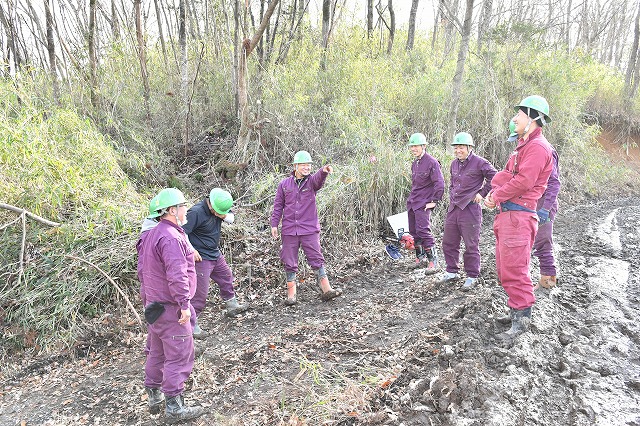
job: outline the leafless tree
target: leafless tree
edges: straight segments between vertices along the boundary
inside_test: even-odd
[[[414,45],[415,31],[416,16],[418,7],[419,0],[412,0],[412,4],[411,6],[408,24],[408,34],[407,39],[406,50],[408,51],[412,50]]]
[[[393,7],[393,2],[392,0],[388,0],[388,7],[390,15],[389,32],[389,36],[387,48],[387,54],[391,54],[392,50],[395,33],[395,13]]]
[[[493,4],[493,0],[483,0],[482,5],[482,10],[478,26],[477,47],[478,53],[482,52],[482,48],[484,40],[485,32],[490,28],[491,22]]]
[[[640,44],[640,2],[638,2],[638,12],[637,10],[634,26],[634,37],[629,60],[625,76],[625,88],[628,106],[630,103],[637,89],[638,83],[638,73],[640,66],[640,61],[638,58],[638,51]]]
[[[46,30],[47,48],[49,60],[49,70],[52,83],[53,95],[56,102],[59,102],[60,95],[56,67],[56,59],[53,27],[54,25],[49,3],[49,0],[44,0],[45,17],[46,25]]]
[[[472,17],[474,0],[466,0],[466,7],[464,21],[462,28],[462,38],[458,54],[456,70],[453,80],[447,133],[446,142],[453,140],[453,137],[456,130],[457,114],[465,64],[467,56],[469,44],[472,25]]]
[[[141,0],[134,0],[134,8],[136,33],[136,37],[138,50],[138,58],[140,65],[141,77],[143,88],[143,98],[145,113],[145,120],[147,125],[151,125],[150,99],[150,88],[147,68],[146,49],[146,44],[142,30],[141,7]]]
[[[243,154],[243,160],[244,162],[251,135],[252,125],[250,122],[250,114],[248,102],[248,71],[247,60],[252,51],[254,50],[263,34],[274,11],[280,0],[272,0],[264,15],[259,27],[251,39],[245,39],[242,44],[239,61],[238,88],[239,109],[238,114],[240,116],[241,124],[237,142],[238,148]]]
[[[89,77],[90,91],[90,98],[92,106],[97,109],[98,105],[97,82],[97,63],[96,40],[97,40],[96,33],[96,12],[97,0],[89,0],[89,20],[88,43],[89,65],[90,79]]]
[[[371,38],[373,30],[373,8],[374,10],[373,0],[367,0],[367,15],[366,19],[367,29],[367,38]],[[323,3],[323,18],[324,16],[324,3],[329,3],[325,0]]]

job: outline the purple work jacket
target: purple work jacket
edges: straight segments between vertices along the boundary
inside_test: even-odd
[[[145,299],[147,303],[158,302],[165,304],[177,304],[181,310],[189,309],[190,301],[196,291],[196,277],[194,257],[194,250],[188,243],[184,232],[181,227],[167,220],[163,219],[152,229],[147,234],[143,242],[142,253],[143,260],[142,273],[144,284]]]
[[[425,152],[424,155],[419,159],[414,160],[411,167],[412,179],[411,191],[406,203],[408,210],[424,210],[426,205],[431,202],[437,202],[441,200],[444,193],[444,178],[438,160]]]
[[[297,185],[294,172],[288,177],[284,179],[279,183],[274,201],[274,206],[271,218],[271,227],[277,227],[282,220],[281,235],[309,235],[320,231],[320,226],[317,212],[316,199],[316,192],[320,190],[324,184],[328,174],[321,169],[298,183]]]
[[[539,210],[543,208],[549,211],[549,217],[553,220],[558,210],[558,200],[557,200],[561,185],[559,174],[559,158],[556,150],[552,148],[553,167],[547,183],[547,187],[541,198],[538,201],[536,210]]]
[[[487,195],[491,188],[491,181],[497,171],[489,161],[471,152],[465,161],[454,159],[450,166],[451,180],[449,191],[449,195],[450,201],[448,211],[452,211],[456,206],[462,210],[470,203],[472,202],[478,192],[483,198]]]

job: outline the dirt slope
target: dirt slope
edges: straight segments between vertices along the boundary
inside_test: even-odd
[[[253,309],[241,319],[226,319],[217,305],[215,291],[210,296],[212,304],[200,322],[211,334],[206,340],[197,342],[205,351],[197,360],[187,394],[188,402],[205,406],[210,412],[192,424],[275,425],[364,424],[397,425],[640,425],[640,275],[636,260],[640,243],[640,201],[630,199],[576,207],[562,211],[554,224],[561,278],[558,288],[538,291],[531,332],[519,338],[511,349],[500,347],[493,336],[507,328],[493,320],[504,312],[506,296],[495,279],[491,212],[486,212],[482,238],[483,266],[481,283],[471,294],[460,291],[460,283],[445,285],[408,268],[410,257],[394,263],[383,254],[381,241],[364,248],[328,251],[328,266],[335,283],[346,290],[343,298],[322,304],[311,277],[300,286],[300,304],[293,308],[284,307],[275,247],[261,231],[227,247],[244,299],[250,301]],[[26,354],[3,367],[0,394],[0,425],[104,425],[163,424],[162,415],[148,415],[142,385],[144,334],[132,324],[121,324],[128,315],[116,312],[92,324],[73,352],[37,361]]]

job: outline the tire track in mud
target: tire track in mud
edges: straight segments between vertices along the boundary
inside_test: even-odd
[[[503,309],[506,298],[489,266],[483,272],[484,283],[465,301],[462,313],[437,324],[449,338],[447,342],[449,356],[434,356],[427,362],[409,362],[393,387],[379,402],[393,411],[397,421],[383,424],[415,424],[550,425],[640,425],[640,310],[640,276],[637,265],[640,236],[637,225],[640,221],[640,206],[628,200],[620,200],[613,206],[609,203],[579,207],[562,212],[555,225],[556,252],[560,270],[560,284],[554,289],[537,291],[531,332],[519,337],[511,348],[501,348],[492,337],[506,328],[493,320]],[[483,265],[493,264],[493,241],[490,231],[483,229]],[[416,342],[414,350],[419,351],[424,342]],[[574,218],[590,218],[589,225]]]

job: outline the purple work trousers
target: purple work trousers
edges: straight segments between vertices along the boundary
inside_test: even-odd
[[[197,279],[197,284],[196,291],[191,301],[191,303],[195,310],[196,316],[200,316],[205,307],[208,295],[211,279],[218,285],[221,297],[224,301],[229,300],[236,296],[233,286],[233,274],[223,255],[222,255],[215,260],[208,260],[204,259],[200,262],[195,262],[195,268]]]
[[[469,203],[466,208],[462,209],[456,206],[448,213],[445,221],[442,248],[446,264],[446,271],[452,273],[457,273],[459,269],[458,265],[460,253],[460,245],[462,239],[465,245],[465,250],[463,256],[465,273],[467,277],[478,278],[480,271],[480,258],[479,243],[482,220],[482,213],[480,205],[476,203]]]
[[[517,310],[522,310],[532,306],[535,302],[533,287],[529,271],[531,252],[538,226],[537,214],[525,211],[507,211],[496,214],[493,227],[496,238],[496,263],[498,278],[508,296],[508,306]]]
[[[144,386],[152,388],[160,388],[166,397],[173,397],[182,394],[185,382],[192,371],[194,363],[194,346],[192,334],[192,329],[195,317],[195,310],[190,306],[192,322],[181,326],[178,321],[181,315],[180,308],[174,304],[165,304],[165,310],[159,318],[152,324],[148,324],[148,339],[149,351],[146,361]]]
[[[552,236],[553,232],[553,221],[550,221],[544,224],[539,225],[537,234],[536,235],[533,247],[535,256],[539,259],[540,273],[541,275],[552,276],[556,276],[556,268],[553,250],[553,240]]]
[[[431,230],[430,218],[432,209],[421,209],[415,210],[409,209],[408,214],[409,232],[414,238],[415,245],[421,245],[427,248],[434,247],[434,239]]]
[[[286,272],[298,272],[298,256],[299,248],[301,247],[307,259],[308,263],[312,269],[316,270],[323,266],[325,262],[320,244],[320,232],[306,235],[282,235],[282,247],[280,253],[280,257],[285,267]]]

